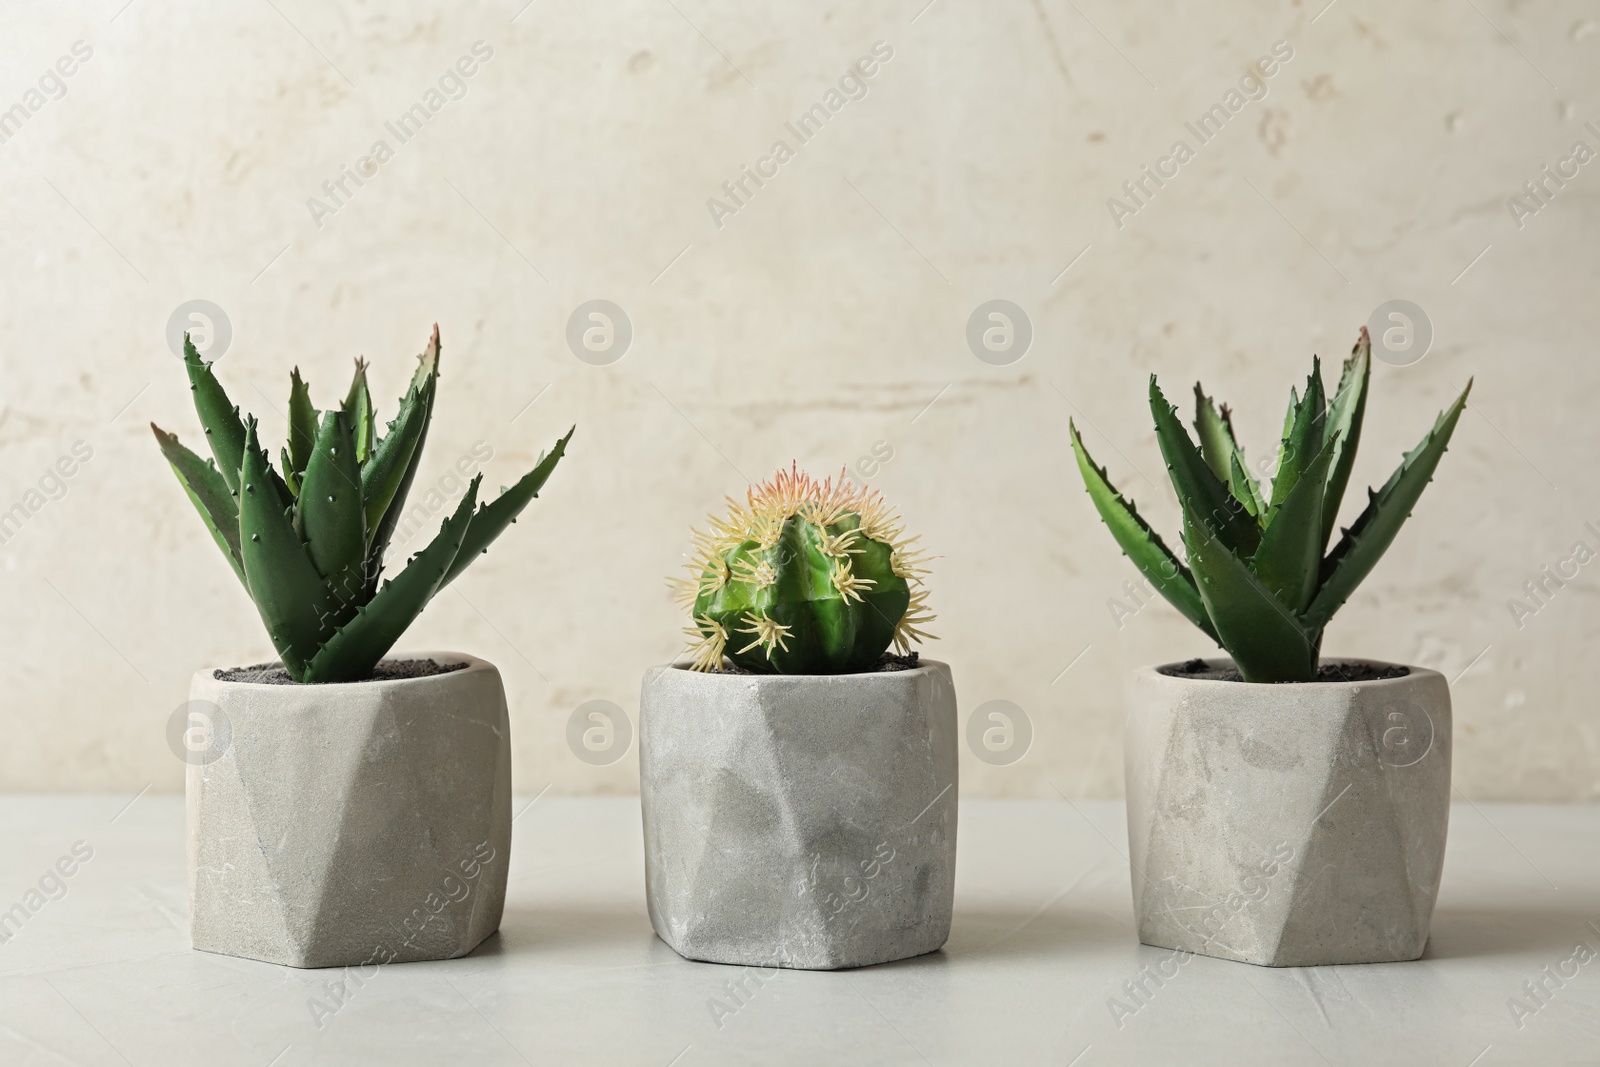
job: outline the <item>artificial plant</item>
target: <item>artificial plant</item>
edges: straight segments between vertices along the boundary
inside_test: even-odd
[[[462,499],[436,535],[393,579],[380,581],[384,557],[419,466],[438,388],[440,341],[436,324],[395,418],[380,436],[361,358],[345,400],[336,408],[318,412],[296,367],[291,376],[287,445],[281,452],[281,474],[259,443],[257,418],[240,414],[186,335],[184,359],[195,404],[214,460],[203,460],[152,422],[159,446],[214,539],[255,604],[289,675],[298,682],[341,682],[365,679],[435,594],[462,572],[532,501],[564,453],[571,431],[518,482],[488,505],[476,502],[482,474],[473,478]]]
[[[873,668],[891,644],[907,654],[913,641],[931,638],[922,628],[934,618],[926,609],[925,558],[906,535],[903,523],[878,492],[857,487],[843,478],[818,482],[794,467],[747,491],[745,503],[729,498],[726,515],[709,517],[709,531],[694,533],[695,557],[687,566],[692,576],[680,583],[681,600],[689,606],[692,621],[685,631],[693,641],[689,651],[694,670],[721,669],[725,657],[742,670],[758,673],[805,674],[854,673]]]
[[[1124,553],[1169,602],[1231,655],[1246,682],[1299,682],[1316,680],[1324,628],[1389,547],[1434,473],[1466,403],[1472,381],[1378,491],[1369,489],[1365,508],[1328,553],[1327,547],[1355,460],[1370,379],[1370,340],[1363,326],[1331,403],[1326,399],[1316,358],[1303,395],[1291,394],[1276,472],[1266,488],[1253,478],[1238,444],[1228,406],[1219,409],[1196,383],[1195,444],[1151,375],[1148,395],[1159,445],[1182,510],[1182,538],[1188,565],[1182,564],[1088,455],[1075,425],[1069,423],[1070,440],[1092,501]]]

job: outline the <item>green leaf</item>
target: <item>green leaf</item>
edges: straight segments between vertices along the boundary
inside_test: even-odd
[[[397,418],[389,424],[389,433],[378,442],[368,462],[361,470],[370,555],[378,559],[401,510],[414,473],[414,460],[419,456],[430,419],[437,384],[438,336],[437,328],[404,400]]]
[[[246,434],[237,406],[231,402],[208,364],[203,361],[186,333],[184,345],[184,359],[195,406],[218,469],[231,492],[237,493]]]
[[[1369,503],[1322,564],[1320,588],[1303,616],[1308,626],[1322,629],[1381,558],[1412,511],[1440,461],[1465,406],[1472,384],[1471,380],[1451,407],[1440,414],[1431,430],[1415,448],[1404,455],[1403,461],[1379,491],[1369,491]]]
[[[263,451],[258,447],[256,419],[251,418],[247,424],[239,497],[241,559],[248,586],[271,639],[292,677],[304,682],[305,669],[326,635],[331,632],[339,606],[305,551],[287,510],[277,498],[268,475],[271,469]]]
[[[1187,512],[1192,511],[1230,547],[1247,556],[1255,552],[1260,536],[1259,527],[1245,507],[1211,470],[1175,414],[1175,408],[1165,399],[1153,374],[1150,379],[1149,400],[1158,440],[1168,472],[1181,503]]]
[[[1345,361],[1337,391],[1329,407],[1326,430],[1329,439],[1339,436],[1330,470],[1323,508],[1323,527],[1321,544],[1324,552],[1337,522],[1337,515],[1352,471],[1360,436],[1370,376],[1370,337],[1363,326],[1357,342],[1353,348],[1351,358]]]
[[[1305,393],[1298,404],[1292,404],[1287,429],[1283,438],[1277,470],[1271,486],[1271,507],[1276,508],[1288,497],[1306,466],[1310,464],[1322,449],[1325,437],[1325,397],[1320,374],[1320,362],[1314,357],[1313,369],[1307,381]]]
[[[298,480],[293,472],[293,465],[288,451],[285,447],[280,449],[280,461],[284,471],[284,479],[286,487],[293,496],[298,498],[300,491],[300,486]]]
[[[1234,445],[1234,454],[1249,497],[1248,501],[1234,489],[1231,465],[1229,478],[1230,490],[1257,516],[1264,514],[1266,507],[1258,479],[1250,472],[1243,449],[1237,444],[1238,438],[1231,421],[1231,415],[1227,405],[1221,405],[1220,416]]]
[[[365,361],[358,357],[355,362],[356,369],[350,388],[341,408],[351,423],[358,463],[365,465],[375,445],[375,421],[372,401],[367,381]]]
[[[1259,488],[1252,477],[1244,470],[1241,452],[1236,452],[1230,459],[1230,468],[1229,489],[1233,496],[1243,504],[1250,515],[1259,519],[1266,507],[1260,495]]]
[[[1215,641],[1217,637],[1188,568],[1181,564],[1163,541],[1138,514],[1134,505],[1109,483],[1105,468],[1096,466],[1084,447],[1074,423],[1069,419],[1069,435],[1079,468],[1094,505],[1123,552],[1147,579],[1176,609]]]
[[[1257,577],[1296,616],[1305,610],[1317,588],[1322,554],[1322,509],[1329,466],[1338,440],[1337,435],[1320,449],[1318,455],[1300,474],[1298,481],[1284,502],[1271,510],[1264,525],[1261,543],[1249,565]]]
[[[364,568],[366,545],[360,475],[350,423],[341,410],[325,411],[306,469],[295,520],[296,531],[304,538],[311,561],[345,609],[337,621],[342,623],[360,602],[364,602],[367,583]]]
[[[240,538],[237,506],[226,482],[211,461],[202,459],[180,443],[175,435],[167,433],[151,422],[158,444],[178,479],[242,584],[248,589],[240,553]]]
[[[473,516],[461,551],[451,565],[440,587],[453,580],[480,555],[487,552],[488,547],[536,496],[563,455],[567,444],[575,431],[575,427],[555,443],[548,455],[541,457],[535,468],[491,503],[482,506]]]
[[[423,353],[418,356],[419,364],[408,387],[408,391],[421,388],[425,380],[437,375],[437,367],[441,349],[439,326],[434,322],[429,341]]]
[[[288,417],[289,425],[289,440],[288,447],[290,462],[282,474],[287,482],[296,482],[306,469],[318,434],[318,413],[311,401],[308,387],[295,367],[291,375],[291,388]]]
[[[384,654],[389,651],[446,580],[449,568],[461,549],[471,523],[481,474],[473,479],[453,515],[446,519],[432,542],[411,559],[407,567],[393,579],[383,583],[375,596],[329,638],[310,664],[305,680],[323,682],[355,681],[368,677]]]
[[[1220,481],[1227,482],[1230,478],[1231,457],[1238,452],[1238,446],[1232,435],[1231,428],[1198,381],[1195,386],[1196,409],[1195,426],[1201,452],[1207,465]]]
[[[1259,488],[1244,466],[1245,460],[1233,429],[1227,404],[1221,405],[1220,410],[1204,392],[1201,383],[1195,385],[1196,409],[1195,425],[1202,455],[1211,471],[1227,485],[1231,494],[1242,504],[1251,516],[1259,516],[1264,510]]]
[[[1220,640],[1248,682],[1282,682],[1314,680],[1316,669],[1315,641],[1290,612],[1228,547],[1185,509],[1184,535],[1190,567],[1198,581],[1198,590]]]

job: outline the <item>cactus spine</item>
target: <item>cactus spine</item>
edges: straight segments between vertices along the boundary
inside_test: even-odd
[[[878,492],[856,487],[842,477],[819,482],[794,468],[748,490],[743,504],[729,497],[726,515],[710,517],[707,533],[695,532],[691,578],[680,583],[680,600],[690,607],[692,622],[684,631],[693,640],[688,652],[695,670],[720,669],[725,657],[744,670],[757,673],[808,674],[854,673],[871,669],[891,645],[906,653],[913,642],[932,638],[923,628],[934,618],[926,609],[925,557]]]

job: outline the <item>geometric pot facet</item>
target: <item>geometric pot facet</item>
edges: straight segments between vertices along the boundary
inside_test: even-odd
[[[1423,953],[1439,885],[1449,813],[1452,708],[1447,681],[1436,672],[1412,666],[1404,677],[1354,682],[1259,684],[1167,675],[1152,666],[1137,673],[1124,737],[1130,856],[1138,933],[1142,943],[1261,965],[1296,967],[1414,960]]]
[[[957,730],[955,693],[948,666],[924,659],[917,669],[844,675],[800,676],[701,673],[676,666],[651,668],[643,679],[640,707],[640,761],[648,910],[656,933],[688,959],[746,966],[833,969],[875,964],[937,951],[947,939],[951,922],[957,818]]]
[[[190,708],[222,740],[208,759],[190,761],[186,783],[190,923],[193,948],[296,967],[358,966],[461,957],[499,928],[508,871],[511,820],[509,726],[503,687],[496,667],[469,655],[435,652],[393,657],[468,664],[462,669],[426,677],[330,684],[274,684],[220,681],[209,668],[193,676]]]

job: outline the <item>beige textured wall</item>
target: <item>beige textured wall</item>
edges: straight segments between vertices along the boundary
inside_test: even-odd
[[[935,552],[936,654],[954,664],[964,714],[991,699],[1014,700],[1033,720],[1033,748],[1010,767],[963,760],[968,795],[1117,795],[1122,682],[1133,665],[1206,652],[1206,642],[1163,604],[1116,622],[1107,604],[1131,576],[1085,498],[1065,440],[1068,415],[1083,412],[1089,444],[1162,530],[1176,521],[1142,398],[1151,370],[1181,396],[1197,376],[1235,407],[1248,448],[1263,456],[1313,352],[1337,358],[1380,302],[1403,296],[1427,310],[1438,336],[1420,364],[1378,367],[1357,479],[1380,482],[1470,374],[1478,383],[1450,454],[1397,545],[1329,631],[1327,650],[1429,665],[1457,677],[1457,783],[1472,798],[1596,798],[1600,784],[1593,653],[1600,631],[1595,562],[1530,615],[1515,620],[1507,600],[1581,541],[1600,549],[1596,427],[1600,164],[1583,165],[1538,213],[1516,220],[1506,200],[1582,141],[1600,149],[1600,21],[1583,2],[1197,3],[1039,0],[758,4],[689,0],[325,3],[296,0],[224,4],[102,1],[0,7],[0,108],[22,103],[27,118],[0,149],[0,506],[42,504],[0,549],[1,787],[14,790],[182,788],[162,731],[194,668],[267,657],[261,624],[160,459],[145,424],[154,419],[199,445],[181,369],[163,340],[169,314],[191,298],[216,302],[233,325],[219,375],[279,441],[289,366],[297,362],[324,404],[341,395],[351,356],[366,354],[387,411],[435,319],[446,339],[444,391],[422,482],[432,484],[482,440],[490,485],[508,482],[570,422],[579,431],[544,500],[414,626],[401,647],[469,649],[499,662],[512,700],[519,790],[632,792],[637,754],[594,768],[567,750],[566,718],[584,700],[610,699],[635,715],[641,668],[675,655],[681,621],[663,583],[686,551],[687,529],[724,495],[794,459],[820,474],[892,450],[874,477]],[[1026,357],[1007,367],[979,362],[963,339],[969,313],[991,297],[1024,307],[1036,333]],[[635,337],[620,363],[593,367],[565,347],[568,314],[596,297],[625,308]],[[1294,54],[1208,145],[1184,130],[1279,40]],[[881,40],[894,54],[805,146],[784,129]],[[481,40],[492,56],[407,144],[384,129]],[[1106,200],[1181,137],[1196,155],[1119,229]],[[733,214],[715,221],[706,201],[783,138],[797,152]],[[338,211],[315,219],[307,201],[383,139],[394,152]],[[51,500],[27,495],[77,441],[93,452]],[[27,93],[80,40],[93,52],[71,77]]]

